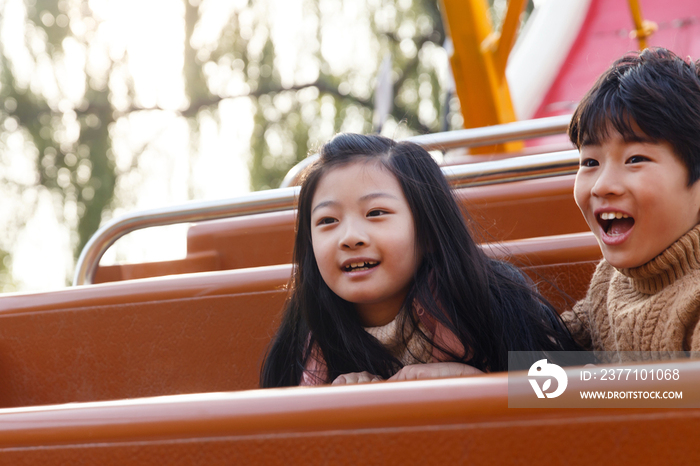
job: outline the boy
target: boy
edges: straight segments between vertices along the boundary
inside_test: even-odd
[[[700,351],[700,182],[700,79],[697,72],[700,63],[686,62],[668,50],[660,48],[627,55],[617,61],[601,76],[576,109],[569,128],[569,136],[580,152],[580,168],[577,175],[574,192],[576,202],[597,239],[604,256],[593,277],[586,297],[561,316],[577,341],[586,349],[604,351]]]

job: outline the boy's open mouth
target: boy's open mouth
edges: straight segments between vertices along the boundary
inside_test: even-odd
[[[343,269],[347,272],[366,270],[376,267],[380,263],[377,261],[360,261],[355,263],[351,263],[344,266]]]
[[[605,233],[610,236],[622,235],[629,231],[635,223],[634,219],[626,214],[619,212],[604,212],[597,215],[596,218]]]

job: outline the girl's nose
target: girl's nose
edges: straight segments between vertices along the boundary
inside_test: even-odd
[[[339,246],[344,249],[353,249],[364,246],[369,245],[369,237],[361,227],[354,222],[347,222],[341,238]]]
[[[624,186],[621,175],[618,171],[613,168],[606,167],[600,170],[599,175],[596,179],[591,191],[594,196],[601,197],[620,195],[624,192]]]

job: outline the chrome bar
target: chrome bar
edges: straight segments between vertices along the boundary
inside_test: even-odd
[[[73,285],[92,284],[100,260],[106,250],[120,238],[128,233],[142,228],[208,220],[293,209],[300,187],[290,187],[256,192],[230,199],[211,201],[190,202],[185,204],[132,213],[113,220],[99,229],[86,245],[81,254],[76,267]],[[579,159],[577,150],[566,151],[517,157],[495,161],[442,167],[443,172],[453,187],[474,186],[501,183],[526,179],[535,179],[575,173],[578,167]]]
[[[474,147],[566,133],[571,119],[571,115],[557,116],[531,120],[527,120],[486,127],[458,130],[410,137],[405,140],[420,145],[427,150],[444,150],[465,147]],[[291,186],[294,180],[301,171],[317,159],[319,155],[311,155],[298,163],[286,174],[280,186],[283,188]]]
[[[474,147],[488,145],[565,133],[568,128],[572,115],[557,116],[530,120],[526,120],[492,126],[459,130],[415,136],[406,139],[420,145],[427,150],[443,150],[464,147]]]
[[[97,231],[91,238],[83,249],[77,263],[73,281],[73,285],[92,284],[99,262],[106,250],[120,238],[129,233],[142,228],[225,218],[267,212],[286,210],[294,208],[296,198],[299,192],[300,187],[292,187],[255,192],[234,198],[211,201],[201,201],[131,213],[112,220]]]
[[[442,167],[443,173],[454,189],[469,186],[477,186],[531,179],[535,179],[576,173],[579,165],[579,154],[577,150],[564,151],[516,157],[494,161]]]

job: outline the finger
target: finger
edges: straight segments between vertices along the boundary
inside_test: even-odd
[[[341,385],[349,383],[349,382],[347,379],[346,375],[339,375],[332,383],[332,385]]]
[[[420,379],[424,377],[423,373],[424,371],[417,370],[413,369],[415,370],[408,370],[404,376],[401,380],[416,380]]]
[[[377,377],[377,376],[368,372],[365,371],[358,374],[358,379],[357,383],[368,383],[374,381]]]
[[[485,372],[481,370],[471,366],[466,366],[470,369],[468,369],[466,374],[463,375],[477,375],[484,374]]]
[[[404,369],[406,368],[403,368],[387,380],[392,381],[399,381],[406,380],[406,374],[407,370]]]

